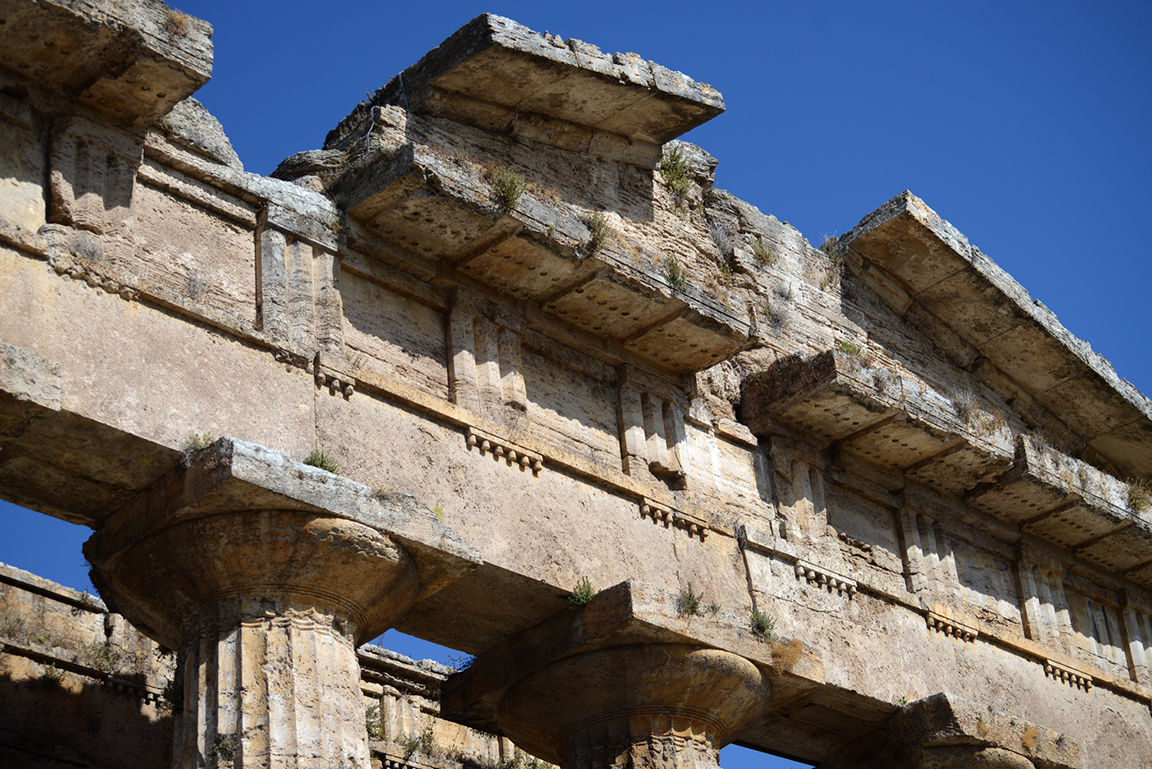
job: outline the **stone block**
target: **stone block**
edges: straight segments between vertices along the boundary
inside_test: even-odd
[[[0,43],[8,58],[6,65],[28,80],[34,89],[49,89],[56,97],[98,113],[119,125],[148,126],[210,79],[212,59],[211,26],[205,22],[148,0],[127,0],[105,8],[64,0],[31,4],[9,0],[0,9],[3,21]]]

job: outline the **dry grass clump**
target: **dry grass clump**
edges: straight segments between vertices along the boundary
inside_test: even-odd
[[[164,26],[169,35],[174,37],[187,35],[191,27],[191,16],[177,9],[169,9],[166,14]]]

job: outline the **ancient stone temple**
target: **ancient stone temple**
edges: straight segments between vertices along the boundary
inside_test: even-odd
[[[787,225],[713,186],[715,158],[676,138],[725,109],[716,90],[636,56],[536,33],[504,18],[481,15],[350,112],[321,147],[287,158],[271,179],[244,172],[217,121],[190,97],[211,74],[210,25],[150,1],[1,0],[0,18],[0,498],[93,528],[85,550],[99,599],[7,567],[0,572],[0,764],[13,767],[502,767],[548,762],[567,769],[716,767],[718,749],[732,742],[831,768],[1133,769],[1152,762],[1152,404],[923,201],[904,191],[818,249]],[[476,655],[466,670],[420,665],[363,643],[390,627]]]

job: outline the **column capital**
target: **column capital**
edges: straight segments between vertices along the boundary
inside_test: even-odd
[[[889,740],[896,753],[905,757],[909,769],[966,769],[970,767],[987,767],[991,769],[1030,769],[1039,764],[1052,769],[1078,769],[1082,766],[1079,744],[1071,738],[988,705],[981,705],[942,692],[908,704],[895,715]]]
[[[677,610],[677,596],[655,586],[629,580],[604,590],[578,611],[565,610],[480,655],[468,669],[446,679],[441,691],[441,717],[479,729],[505,733],[525,750],[570,769],[603,769],[620,764],[663,769],[678,767],[716,767],[718,749],[755,723],[768,705],[773,681],[786,681],[789,687],[825,677],[820,655],[798,641],[780,638],[766,639],[730,617],[685,616]]]
[[[741,728],[760,715],[768,703],[770,688],[767,679],[753,663],[731,652],[684,644],[638,644],[601,649],[561,659],[521,680],[506,693],[500,704],[500,723],[504,733],[526,750],[568,769],[615,766],[622,756],[630,756],[630,765],[659,767],[715,766],[717,751]]]
[[[222,438],[207,448],[187,450],[187,463],[164,476],[111,516],[84,546],[85,555],[93,567],[92,579],[112,608],[166,647],[175,648],[201,623],[232,614],[257,617],[287,609],[324,611],[346,623],[350,639],[369,638],[382,631],[413,602],[436,592],[480,564],[479,555],[412,497],[401,494],[378,495],[359,483],[292,460],[280,452],[232,438]],[[393,596],[389,603],[378,600],[383,593]]]

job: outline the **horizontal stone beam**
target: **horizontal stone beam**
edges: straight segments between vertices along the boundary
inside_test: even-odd
[[[850,256],[849,262],[901,315],[910,312],[913,301],[935,319],[930,325],[942,325],[975,353],[991,362],[1011,382],[1052,413],[1095,450],[1122,471],[1132,475],[1152,475],[1152,402],[1114,371],[1110,363],[1062,326],[1056,316],[924,203],[906,190],[863,219],[858,226],[838,241]],[[956,340],[942,340],[942,348],[955,349]]]
[[[34,83],[34,89],[51,88],[54,96],[97,113],[120,125],[142,127],[151,125],[210,79],[212,67],[212,27],[208,23],[167,7],[157,0],[132,0],[98,5],[77,0],[42,0],[38,2],[0,1],[0,47],[5,53],[3,66],[21,80]]]
[[[981,705],[942,692],[908,704],[895,718],[895,727],[890,740],[902,744],[905,748],[922,749],[930,755],[933,749],[946,749],[964,745],[998,749],[1035,762],[1039,766],[1055,769],[1076,769],[1084,765],[1079,743],[1068,736],[997,710],[990,705]],[[925,762],[924,766],[938,765]]]
[[[742,387],[741,416],[754,432],[765,437],[786,429],[824,446],[833,445],[865,462],[953,495],[998,476],[1011,464],[1013,455],[1010,435],[1002,419],[982,410],[974,400],[960,404],[888,369],[867,367],[851,346],[845,345],[846,352],[832,349],[811,357],[795,355],[780,359],[769,368],[747,377]]]
[[[509,19],[483,13],[378,91],[367,105],[363,105],[328,136],[330,141],[350,122],[356,122],[364,107],[395,105],[449,117],[490,130],[520,134],[546,144],[595,153],[596,145],[613,145],[613,135],[621,145],[661,145],[724,111],[724,101],[717,90],[631,53],[608,55],[582,41],[537,33]]]

